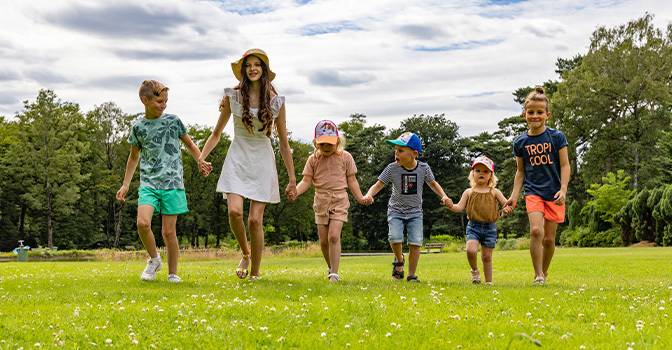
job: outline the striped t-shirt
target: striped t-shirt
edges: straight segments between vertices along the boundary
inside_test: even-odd
[[[435,182],[434,176],[428,164],[417,160],[417,166],[413,169],[409,170],[396,163],[390,163],[377,179],[385,184],[392,183],[392,193],[388,203],[388,210],[387,215],[395,215],[422,216],[422,196],[423,184]]]

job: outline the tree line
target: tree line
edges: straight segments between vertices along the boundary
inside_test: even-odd
[[[653,15],[648,15],[613,28],[600,27],[593,32],[588,53],[570,58],[557,58],[556,66],[557,79],[542,83],[551,99],[551,117],[547,125],[563,131],[567,137],[571,172],[568,194],[567,222],[559,227],[558,243],[582,246],[605,246],[626,245],[645,240],[664,245],[672,245],[672,136],[670,130],[672,99],[672,23],[664,30],[653,27]],[[21,238],[30,245],[77,249],[114,248],[140,244],[136,228],[138,171],[133,181],[127,202],[116,201],[115,194],[122,182],[129,149],[126,139],[132,123],[143,115],[125,113],[113,102],[105,102],[84,113],[76,103],[61,101],[53,90],[41,90],[34,101],[25,101],[23,109],[14,118],[0,117],[0,251],[10,251]],[[364,192],[372,185],[386,165],[394,160],[394,151],[384,140],[396,138],[403,131],[416,132],[424,145],[419,159],[430,164],[437,179],[449,196],[457,200],[467,185],[470,160],[479,155],[486,155],[495,161],[500,190],[509,194],[517,166],[511,150],[512,140],[528,128],[522,115],[503,116],[496,131],[462,138],[457,124],[444,114],[411,116],[391,130],[377,124],[369,125],[365,115],[354,114],[338,126],[347,139],[346,148],[353,156],[359,171],[357,176]],[[216,171],[206,179],[199,175],[197,166],[183,149],[185,186],[190,212],[179,217],[177,228],[181,245],[217,247],[236,245],[229,227],[226,201],[215,190],[218,174],[231,141],[225,134],[209,157]],[[279,204],[267,206],[264,218],[265,237],[269,245],[290,241],[317,241],[317,229],[314,222],[311,189],[294,202],[283,199]],[[361,206],[351,197],[350,222],[344,226],[342,241],[345,250],[387,249],[386,207],[390,187],[383,189],[372,206]],[[431,191],[424,191],[425,236],[463,237],[467,214],[453,214],[443,207]],[[526,211],[522,199],[516,210],[499,221],[498,228],[503,238],[529,235]],[[289,136],[298,178],[313,147]],[[200,148],[212,131],[209,126],[189,125],[189,135]],[[533,85],[513,91],[514,100],[521,104]],[[287,180],[285,167],[277,165],[281,189]],[[154,232],[160,232],[160,220],[154,220]],[[277,161],[281,161],[276,143]]]

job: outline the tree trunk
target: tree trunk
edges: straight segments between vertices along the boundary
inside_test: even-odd
[[[105,218],[106,221],[105,226],[105,233],[108,245],[108,248],[116,248],[113,244],[111,239],[110,232],[111,226],[115,216],[114,209],[114,203],[111,203],[110,199],[108,201],[107,211],[106,215],[107,214]],[[93,203],[96,203],[95,199]]]
[[[197,221],[195,216],[192,225],[192,246],[199,247],[198,234],[196,229],[197,225]]]
[[[120,203],[119,206],[115,221],[115,228],[114,249],[118,248],[118,245],[120,237],[121,227],[123,212],[123,203]]]
[[[25,217],[27,209],[27,205],[21,205],[21,212],[19,220],[19,234],[20,238],[25,239]]]
[[[52,210],[52,197],[50,185],[49,180],[48,174],[47,172],[46,191],[46,215],[47,223],[48,245],[49,249],[53,249],[53,233]]]

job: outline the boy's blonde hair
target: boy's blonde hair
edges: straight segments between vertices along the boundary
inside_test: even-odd
[[[140,98],[145,97],[150,101],[154,96],[158,97],[161,93],[165,91],[167,92],[170,89],[159,82],[154,80],[147,80],[143,81],[139,90],[139,94]]]
[[[526,98],[524,104],[524,108],[526,108],[527,104],[532,101],[540,101],[545,102],[546,106],[546,112],[549,112],[550,108],[549,107],[549,100],[545,92],[544,88],[540,86],[536,86],[534,90],[529,93]]]
[[[488,186],[491,188],[495,188],[496,185],[498,181],[498,179],[496,176],[494,171],[492,171],[491,176],[488,182]],[[474,172],[473,167],[469,174],[469,177],[468,177],[471,188],[473,188],[477,186],[474,176]]]
[[[335,153],[337,154],[341,154],[343,152],[346,141],[345,137],[343,135],[339,135],[338,138],[336,145],[336,149]],[[322,157],[322,153],[317,146],[317,144],[316,139],[313,139],[313,144],[315,148],[314,155],[318,160]]]

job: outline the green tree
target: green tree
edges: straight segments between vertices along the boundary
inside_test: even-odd
[[[669,129],[672,98],[670,91],[670,74],[672,67],[672,25],[664,33],[652,25],[653,15],[648,14],[641,18],[613,28],[600,27],[592,35],[589,51],[582,59],[579,67],[568,71],[554,96],[552,108],[560,118],[559,125],[566,134],[576,138],[577,157],[582,160],[582,169],[585,183],[596,183],[604,174],[622,169],[632,175],[634,187],[638,188],[652,177],[646,165],[657,155],[656,144],[662,132]]]
[[[595,221],[596,215],[601,220],[607,223],[613,223],[615,228],[614,215],[628,202],[634,191],[628,189],[629,185],[630,177],[625,175],[624,170],[620,170],[615,174],[610,172],[606,176],[602,178],[603,184],[591,184],[590,188],[587,192],[592,196],[580,213],[586,217],[585,221]]]
[[[76,103],[61,102],[52,90],[41,90],[33,104],[25,100],[23,113],[18,115],[18,131],[17,136],[22,142],[12,143],[9,153],[15,156],[9,158],[10,170],[22,173],[21,184],[26,190],[21,196],[31,208],[42,213],[45,221],[44,232],[48,247],[53,247],[54,218],[75,214],[73,210],[74,205],[80,197],[79,185],[90,176],[81,172],[81,161],[89,151],[89,145],[78,138],[77,130],[82,128],[83,118]]]
[[[129,150],[129,146],[126,141],[133,120],[140,116],[136,114],[130,115],[125,113],[113,102],[106,102],[86,113],[85,119],[87,136],[91,146],[91,152],[82,165],[91,176],[82,183],[82,200],[78,202],[91,205],[79,205],[79,213],[90,212],[90,220],[93,226],[90,241],[91,247],[97,247],[98,241],[104,240],[107,248],[118,248],[122,233],[124,208],[130,206],[126,203],[116,200],[116,193],[122,183]],[[134,228],[128,225],[127,232],[133,232],[132,237],[137,239]],[[137,175],[132,187],[137,188]]]

